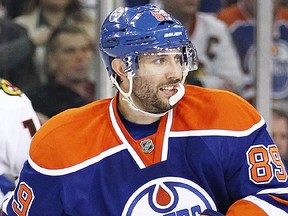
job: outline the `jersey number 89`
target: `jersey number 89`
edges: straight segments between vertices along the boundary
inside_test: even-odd
[[[265,184],[270,182],[274,177],[280,182],[285,182],[287,179],[287,175],[284,164],[283,163],[280,156],[278,149],[275,145],[271,145],[267,147],[263,145],[259,145],[255,146],[251,146],[247,152],[247,161],[249,165],[249,174],[250,180],[254,182],[256,184]]]

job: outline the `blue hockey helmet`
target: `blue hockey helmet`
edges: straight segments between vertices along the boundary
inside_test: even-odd
[[[138,67],[138,56],[143,53],[156,51],[162,49],[167,49],[180,48],[182,53],[182,66],[185,72],[196,70],[198,66],[197,54],[194,46],[187,38],[186,30],[181,23],[156,5],[149,4],[147,5],[133,8],[123,7],[118,8],[109,14],[103,24],[101,29],[100,46],[99,46],[102,59],[110,76],[115,73],[111,66],[111,61],[115,58],[119,58],[124,61],[125,65],[124,71],[132,74],[136,72]]]

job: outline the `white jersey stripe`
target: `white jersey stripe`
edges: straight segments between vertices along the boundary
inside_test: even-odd
[[[162,150],[162,154],[161,159],[162,161],[166,161],[167,160],[168,152],[168,141],[169,137],[168,136],[171,129],[173,116],[173,110],[170,110],[168,113],[168,119],[166,125],[164,138],[163,143]]]
[[[28,160],[29,164],[37,171],[40,173],[47,175],[54,176],[58,176],[67,174],[72,173],[87,167],[100,161],[107,157],[108,157],[116,153],[126,149],[126,146],[123,144],[117,146],[107,150],[103,152],[99,155],[89,159],[83,162],[71,167],[60,169],[48,169],[40,167],[40,166],[33,162],[29,155]]]
[[[243,199],[251,202],[258,206],[264,211],[267,213],[267,216],[287,216],[287,213],[280,209],[270,204],[269,203],[254,196],[248,196]]]
[[[126,147],[133,158],[141,170],[142,169],[146,167],[142,160],[141,159],[138,155],[134,150],[132,146],[129,144],[116,121],[115,115],[113,111],[113,104],[114,98],[113,98],[110,103],[109,108],[110,117],[112,121],[112,124],[117,134],[123,143]]]
[[[250,128],[246,130],[242,131],[223,130],[219,129],[203,130],[199,130],[181,131],[171,131],[169,135],[171,137],[179,137],[198,136],[214,136],[212,135],[219,136],[223,136],[238,137],[242,137],[250,135],[252,133],[261,127],[265,124],[263,117],[261,117],[261,120]]]
[[[256,194],[288,194],[288,188],[273,188],[269,189],[266,189],[259,192]]]

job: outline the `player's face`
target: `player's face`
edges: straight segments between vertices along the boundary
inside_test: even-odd
[[[136,105],[143,110],[147,112],[156,113],[163,113],[172,108],[169,103],[169,98],[174,95],[177,91],[177,87],[182,80],[181,55],[178,50],[171,50],[155,54],[149,55],[151,54],[139,56],[139,69],[133,79],[133,90],[132,94],[133,100]]]

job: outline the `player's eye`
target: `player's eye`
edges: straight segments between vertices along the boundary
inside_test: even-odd
[[[182,66],[182,57],[179,53],[179,55],[175,55],[174,59],[176,63],[180,63]]]
[[[153,61],[153,63],[158,64],[163,64],[168,61],[167,60],[165,57],[157,57],[159,58],[155,58]]]

